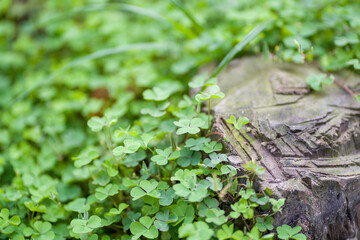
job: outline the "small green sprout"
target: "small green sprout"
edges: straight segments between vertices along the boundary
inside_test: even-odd
[[[249,123],[249,119],[246,117],[239,117],[237,121],[235,117],[235,116],[232,115],[230,118],[231,119],[226,119],[226,123],[227,122],[234,125],[234,126],[237,130],[241,130],[242,126],[247,124]]]

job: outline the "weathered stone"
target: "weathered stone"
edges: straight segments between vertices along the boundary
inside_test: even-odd
[[[259,177],[257,184],[262,190],[268,187],[274,190],[275,196],[286,198],[286,203],[282,212],[275,216],[275,224],[300,225],[309,238],[318,240],[323,239],[360,239],[360,105],[357,100],[335,84],[323,86],[323,90],[316,92],[310,90],[305,83],[305,79],[312,73],[320,73],[319,69],[311,65],[298,65],[286,63],[277,63],[266,61],[259,57],[252,57],[234,61],[218,76],[221,89],[227,96],[223,99],[212,102],[212,110],[215,116],[214,131],[224,134],[230,141],[228,145],[230,158],[236,166],[253,159],[266,168],[266,172]],[[340,81],[344,83],[356,92],[360,87],[360,78],[349,72],[342,72],[334,76]],[[250,118],[249,131],[244,128],[239,131],[226,121],[231,115]]]

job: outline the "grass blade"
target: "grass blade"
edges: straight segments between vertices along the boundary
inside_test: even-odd
[[[234,46],[223,59],[214,71],[211,76],[212,77],[216,77],[221,71],[234,57],[237,54],[252,40],[260,33],[264,30],[271,21],[271,20],[265,22],[258,25],[254,28],[245,36],[243,40]]]
[[[8,103],[7,107],[9,107],[18,101],[26,97],[35,90],[43,85],[51,83],[51,81],[65,71],[78,65],[85,62],[100,58],[107,56],[130,51],[137,50],[147,51],[152,50],[171,49],[170,44],[166,43],[139,43],[135,44],[132,44],[120,46],[117,47],[100,50],[90,54],[82,57],[69,63],[62,67],[57,70],[44,79],[40,81],[33,86],[28,89],[14,98]]]
[[[196,29],[199,33],[203,30],[203,28],[198,22],[192,14],[180,0],[171,0],[171,2],[183,12],[188,18],[192,23]]]
[[[62,19],[84,12],[98,11],[103,10],[117,10],[129,12],[140,15],[144,16],[166,23],[168,23],[166,19],[163,16],[156,12],[145,8],[139,7],[135,5],[119,3],[106,3],[102,4],[96,4],[88,5],[83,7],[79,7],[65,13],[61,13],[49,18],[44,19],[41,23],[46,24]]]

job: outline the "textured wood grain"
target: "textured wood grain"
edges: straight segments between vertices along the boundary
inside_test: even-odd
[[[252,57],[233,61],[219,76],[219,85],[226,95],[225,99],[214,101],[212,109],[215,116],[215,122],[213,130],[225,134],[230,141],[228,145],[230,158],[234,165],[241,165],[253,158],[267,170],[258,180],[259,187],[263,189],[267,187],[274,189],[276,196],[288,198],[282,213],[275,216],[276,224],[301,225],[311,239],[359,239],[360,193],[360,104],[351,96],[335,84],[324,87],[324,91],[314,92],[309,90],[305,83],[306,77],[313,73],[321,73],[315,66],[267,62],[258,57]],[[339,81],[343,82],[355,92],[360,89],[360,78],[348,72],[342,72],[335,76]],[[250,119],[250,123],[239,132],[224,120],[233,115],[237,117],[244,116]]]

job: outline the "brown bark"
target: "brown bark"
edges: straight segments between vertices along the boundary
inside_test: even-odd
[[[275,216],[275,224],[300,225],[309,238],[318,240],[323,239],[339,240],[346,239],[360,239],[360,153],[360,105],[354,97],[335,84],[323,86],[323,90],[318,92],[310,91],[305,82],[306,77],[313,73],[321,73],[315,66],[267,62],[258,57],[252,57],[233,61],[219,76],[219,84],[226,97],[212,103],[215,119],[214,130],[226,136],[229,140],[229,158],[234,165],[241,165],[253,158],[267,170],[259,178],[257,184],[261,189],[272,188],[276,196],[287,198],[283,211]],[[335,74],[336,80],[343,83],[346,75],[345,85],[355,93],[360,88],[360,78],[345,72]],[[240,131],[224,120],[232,116],[250,118],[250,123]]]

